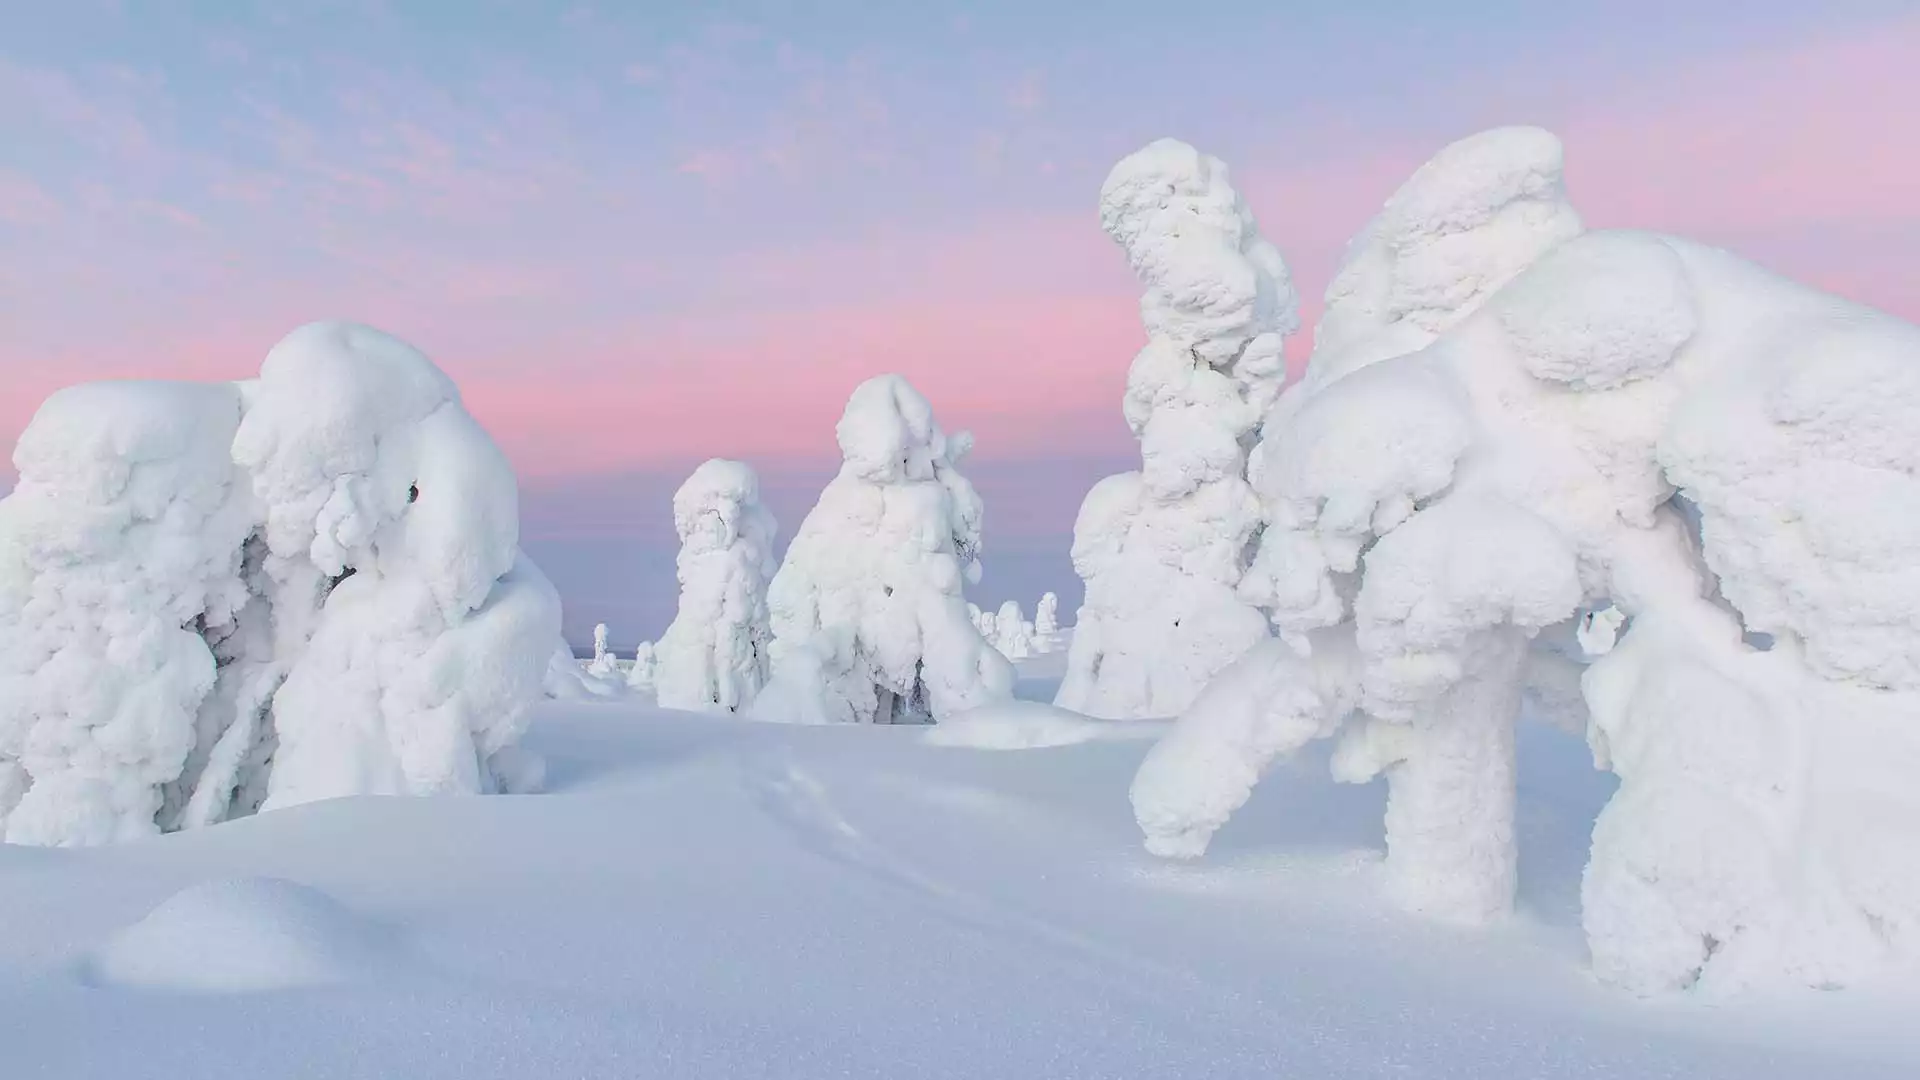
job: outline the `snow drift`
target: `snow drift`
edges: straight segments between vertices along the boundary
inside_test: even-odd
[[[46,403],[15,451],[23,482],[0,506],[0,807],[11,842],[82,845],[219,820],[259,808],[345,794],[496,790],[505,776],[529,774],[511,751],[540,688],[560,622],[557,594],[517,549],[517,497],[511,470],[440,371],[414,349],[367,327],[325,322],[297,329],[270,352],[257,380],[241,384],[107,383],[62,390]]]
[[[196,884],[168,898],[145,917],[114,935],[84,961],[83,973],[91,983],[154,990],[230,993],[259,992],[332,985],[354,980],[387,967],[388,935],[320,890],[280,879],[254,877]]]

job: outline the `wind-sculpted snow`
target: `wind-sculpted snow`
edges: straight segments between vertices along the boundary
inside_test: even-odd
[[[517,550],[518,502],[511,470],[440,371],[409,346],[363,326],[323,322],[298,329],[267,354],[259,379],[239,384],[112,383],[75,387],[51,398],[15,453],[23,483],[0,507],[0,803],[13,842],[82,845],[220,820],[257,809],[344,794],[496,790],[494,763],[523,779],[534,772],[510,751],[539,692],[559,626],[558,596]]]
[[[1451,144],[1418,169],[1353,240],[1327,293],[1325,309],[1315,329],[1314,351],[1306,378],[1310,384],[1328,381],[1369,362],[1419,349],[1470,313],[1547,251],[1581,232],[1581,220],[1566,198],[1562,175],[1562,145],[1554,135],[1538,128],[1514,127],[1486,131]]]
[[[870,379],[855,389],[837,429],[845,463],[801,525],[770,588],[772,680],[750,709],[759,718],[795,722],[927,722],[1011,696],[1012,668],[970,618],[962,587],[979,576],[982,506],[974,488],[957,469],[972,441],[965,433],[949,438],[937,427],[927,400],[896,374]]]
[[[1303,383],[1281,396],[1252,460],[1266,528],[1241,593],[1264,606],[1292,646],[1267,646],[1205,692],[1140,772],[1134,807],[1153,851],[1196,855],[1274,757],[1337,729],[1336,777],[1388,776],[1386,886],[1405,907],[1480,922],[1511,907],[1515,880],[1513,723],[1525,699],[1588,725],[1597,761],[1620,776],[1620,790],[1598,821],[1583,891],[1584,924],[1597,973],[1638,991],[1784,981],[1843,986],[1920,952],[1920,800],[1896,779],[1920,766],[1920,588],[1911,568],[1919,552],[1920,329],[1782,280],[1724,253],[1674,238],[1631,232],[1579,233],[1558,189],[1559,145],[1541,132],[1493,132],[1448,148],[1400,191],[1350,251]],[[1300,703],[1303,687],[1358,687]],[[1350,635],[1358,658],[1324,644]]]
[[[767,586],[778,565],[774,553],[776,523],[760,502],[758,478],[747,464],[715,458],[699,466],[673,497],[674,521],[682,545],[676,562],[681,591],[676,618],[655,646],[657,702],[663,707],[703,711],[735,712],[750,702],[768,680],[770,632]]]
[[[1075,526],[1074,563],[1086,585],[1058,701],[1061,706],[1107,718],[1167,716],[1185,707],[1208,679],[1268,633],[1261,615],[1235,594],[1258,521],[1258,507],[1246,480],[1246,453],[1284,378],[1283,339],[1298,326],[1297,301],[1286,267],[1229,181],[1224,163],[1175,140],[1160,140],[1123,160],[1112,170],[1101,192],[1101,226],[1122,246],[1145,291],[1140,307],[1149,339],[1129,369],[1123,414],[1141,445],[1142,470],[1103,480],[1088,493]]]

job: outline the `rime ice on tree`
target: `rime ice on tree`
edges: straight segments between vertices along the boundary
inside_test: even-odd
[[[965,433],[948,438],[935,423],[929,403],[900,376],[884,374],[856,388],[836,431],[845,462],[798,530],[769,589],[774,677],[751,710],[762,718],[808,722],[926,722],[1011,695],[1012,669],[970,620],[963,585],[978,578],[982,506],[972,486],[957,469],[972,441]]]
[[[735,712],[753,699],[768,679],[770,637],[766,588],[778,564],[773,553],[776,527],[773,517],[760,503],[758,479],[751,468],[741,462],[713,459],[699,466],[673,497],[674,519],[681,546],[676,565],[681,589],[677,615],[654,649],[657,700],[662,707],[706,711]]]
[[[297,329],[270,352],[257,379],[243,384],[110,383],[77,387],[52,397],[16,451],[23,482],[0,508],[0,804],[9,840],[46,844],[83,844],[210,822],[269,806],[345,794],[493,790],[534,774],[513,748],[559,632],[558,596],[517,549],[517,500],[512,472],[439,370],[410,347],[366,327],[327,322]],[[66,626],[86,640],[65,644]]]
[[[1582,892],[1583,922],[1598,975],[1638,991],[1779,981],[1840,986],[1914,951],[1920,918],[1920,808],[1906,780],[1920,770],[1920,588],[1910,569],[1920,544],[1920,328],[1787,282],[1722,252],[1674,238],[1626,231],[1583,233],[1559,194],[1559,143],[1536,129],[1504,129],[1455,144],[1421,170],[1350,249],[1305,379],[1277,405],[1252,464],[1269,521],[1243,591],[1266,605],[1285,640],[1257,649],[1216,680],[1142,765],[1132,795],[1151,849],[1197,855],[1273,758],[1336,731],[1335,774],[1353,780],[1384,771],[1389,779],[1388,881],[1408,906],[1473,921],[1506,911],[1514,888],[1512,721],[1540,666],[1590,657],[1577,695],[1597,762],[1621,778],[1597,825]]]
[[[1283,338],[1297,327],[1297,300],[1279,253],[1261,235],[1220,161],[1170,138],[1152,144],[1115,165],[1101,192],[1101,225],[1122,248],[1145,289],[1140,308],[1149,339],[1130,368],[1123,412],[1141,446],[1142,469],[1103,480],[1088,493],[1076,521],[1072,555],[1086,588],[1057,705],[1111,719],[1171,715],[1187,707],[1208,679],[1269,633],[1260,611],[1235,594],[1259,519],[1259,504],[1246,479],[1246,453],[1284,378]]]

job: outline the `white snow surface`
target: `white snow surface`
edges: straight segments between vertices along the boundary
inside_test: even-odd
[[[389,945],[382,928],[367,923],[318,889],[279,879],[257,877],[199,882],[168,898],[145,917],[112,936],[86,959],[80,971],[87,981],[129,988],[233,993],[284,990],[332,985],[371,975],[383,966]]]
[[[1816,1076],[1894,1080],[1920,1071],[1913,983],[1750,996],[1703,1007],[1688,999],[1631,1000],[1586,975],[1577,899],[1588,828],[1612,787],[1577,740],[1540,726],[1521,729],[1519,917],[1468,932],[1409,917],[1381,900],[1380,787],[1334,785],[1318,757],[1286,762],[1216,837],[1207,862],[1169,864],[1140,852],[1122,792],[1149,744],[1126,739],[1014,752],[928,745],[935,732],[856,725],[798,727],[657,710],[630,702],[540,706],[525,742],[552,765],[547,794],[482,800],[341,799],[124,845],[77,851],[0,847],[0,982],[9,1077],[201,1079],[211,1060],[236,1075],[498,1080],[531,1077],[1060,1077],[1572,1078],[1772,1080]]]
[[[1246,454],[1284,379],[1283,339],[1298,327],[1297,300],[1285,264],[1229,181],[1225,164],[1176,140],[1163,138],[1116,164],[1101,191],[1101,226],[1124,250],[1144,289],[1141,310],[1148,339],[1129,369],[1123,412],[1142,449],[1142,469],[1103,480],[1088,492],[1074,527],[1073,562],[1087,585],[1058,705],[1108,718],[1167,717],[1187,707],[1208,679],[1269,633],[1261,614],[1235,591],[1247,567],[1246,549],[1259,525],[1259,507],[1246,478]]]
[[[950,438],[936,425],[929,403],[902,376],[884,375],[863,382],[853,393],[836,431],[845,462],[798,530],[770,587],[772,680],[750,706],[757,718],[790,722],[924,723],[1012,696],[1013,668],[973,622],[962,590],[979,576],[982,515],[980,498],[958,468],[972,442],[965,432]]]
[[[663,707],[701,711],[735,712],[751,701],[768,679],[771,630],[766,591],[778,564],[774,551],[776,526],[773,516],[760,504],[758,477],[745,463],[716,458],[699,465],[673,497],[674,522],[681,546],[676,562],[680,593],[676,617],[654,647],[656,701]]]

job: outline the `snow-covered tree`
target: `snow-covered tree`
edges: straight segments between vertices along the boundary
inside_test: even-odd
[[[1369,259],[1415,215],[1452,239],[1433,255],[1428,296],[1460,298],[1460,306],[1388,304],[1434,316],[1431,325],[1380,330],[1416,348],[1407,354],[1363,334],[1320,352],[1271,417],[1253,468],[1270,519],[1249,581],[1285,638],[1229,668],[1149,756],[1134,784],[1135,811],[1155,851],[1196,855],[1274,757],[1338,731],[1337,775],[1389,775],[1388,878],[1405,903],[1444,916],[1479,920],[1505,911],[1512,898],[1513,718],[1537,660],[1568,663],[1567,638],[1592,660],[1578,684],[1596,760],[1621,780],[1597,825],[1581,898],[1589,948],[1602,978],[1641,991],[1774,980],[1837,986],[1920,950],[1920,803],[1905,780],[1920,769],[1920,747],[1906,730],[1920,710],[1920,516],[1920,334],[1920,329],[1782,280],[1722,252],[1666,236],[1578,230],[1557,206],[1559,144],[1534,129],[1504,129],[1451,148],[1409,182],[1349,256]],[[1546,629],[1556,644],[1527,650],[1525,638]]]
[[[75,387],[51,397],[15,452],[23,481],[0,506],[0,812],[10,841],[84,845],[200,823],[336,793],[489,790],[532,773],[511,746],[540,685],[558,622],[558,596],[517,550],[513,476],[438,369],[405,345],[362,326],[320,323],[296,331],[271,351],[257,380],[241,384],[110,383]]]
[[[677,616],[659,641],[655,650],[657,700],[665,708],[733,712],[751,701],[768,679],[770,633],[767,586],[778,565],[774,552],[776,523],[759,501],[759,483],[751,467],[739,462],[715,458],[700,465],[674,495],[674,520],[681,543],[677,566],[681,589]]]
[[[634,659],[627,675],[627,685],[630,690],[641,693],[652,694],[656,692],[657,662],[655,643],[643,642],[636,647]]]
[[[1058,596],[1050,591],[1043,594],[1036,606],[1035,613],[1034,630],[1037,649],[1041,652],[1052,652],[1059,634],[1058,617]]]
[[[597,676],[605,676],[616,669],[609,645],[609,626],[604,622],[595,624],[593,635],[593,646],[594,652],[588,667],[589,672]]]
[[[518,549],[518,487],[503,454],[463,407],[451,381],[420,352],[376,330],[346,323],[315,323],[293,332],[269,352],[234,440],[234,453],[266,510],[265,541],[278,559],[307,559],[334,584],[301,659],[272,701],[277,742],[267,808],[350,794],[423,794],[495,791],[510,770],[494,767],[496,754],[509,757],[539,696],[552,642],[559,633],[560,603],[551,583]]]
[[[836,431],[845,462],[798,530],[770,587],[773,677],[750,711],[762,718],[814,722],[926,722],[1011,695],[1013,672],[969,618],[963,585],[978,578],[983,506],[958,467],[972,441],[965,433],[948,438],[936,424],[929,403],[899,375],[882,375],[856,387]]]
[[[1259,504],[1246,479],[1246,454],[1284,379],[1283,338],[1297,327],[1297,299],[1278,251],[1263,238],[1220,161],[1170,138],[1153,143],[1115,165],[1101,192],[1101,225],[1126,253],[1145,290],[1140,309],[1149,339],[1129,370],[1124,413],[1141,445],[1142,469],[1103,480],[1088,493],[1076,522],[1072,558],[1087,586],[1056,704],[1111,719],[1175,714],[1187,706],[1208,679],[1269,633],[1258,610],[1235,594],[1259,520]]]
[[[1024,659],[1033,653],[1033,625],[1026,621],[1017,601],[1008,600],[1001,606],[994,620],[995,633],[992,639],[996,649],[1010,660]]]
[[[241,413],[241,395],[234,386],[123,382],[81,385],[49,397],[21,437],[13,459],[21,477],[13,494],[0,503],[0,815],[11,843],[94,844],[156,832],[167,786],[177,785],[200,744],[198,719],[222,675],[210,638],[231,632],[247,600],[242,547],[253,526],[250,495],[227,450]]]

